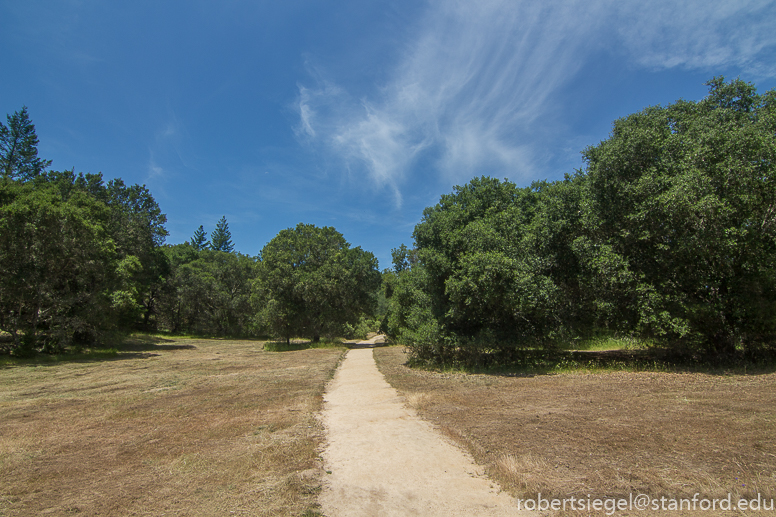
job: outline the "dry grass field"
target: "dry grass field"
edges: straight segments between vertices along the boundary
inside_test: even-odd
[[[320,483],[319,447],[324,437],[315,413],[320,409],[324,387],[343,355],[343,348],[315,349],[276,353],[263,351],[261,341],[137,338],[110,360],[28,364],[0,367],[0,516],[63,515],[189,515],[314,515]]]
[[[0,516],[55,515],[315,515],[321,480],[319,451],[325,437],[317,417],[324,387],[343,355],[342,347],[267,353],[259,341],[135,338],[112,359],[30,363],[0,367]],[[776,497],[776,374],[726,374],[604,371],[529,376],[441,373],[406,368],[402,347],[375,348],[378,367],[419,413],[469,450],[503,488],[518,497],[586,497],[616,497],[642,493],[658,497],[690,497],[697,492],[706,497]]]
[[[376,363],[389,382],[403,394],[420,415],[469,450],[503,488],[518,497],[588,497],[612,497],[645,494],[658,497],[692,497],[696,492],[709,497],[757,497],[776,498],[776,373],[727,375],[722,374],[607,371],[528,376],[442,373],[406,368],[403,347],[375,348]],[[665,515],[689,515],[693,512],[670,512]],[[698,516],[716,514],[721,512],[698,512]],[[651,512],[636,512],[632,515],[655,514]]]

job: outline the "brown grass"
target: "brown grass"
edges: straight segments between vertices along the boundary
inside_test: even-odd
[[[278,353],[264,352],[260,342],[217,340],[135,340],[133,350],[121,352],[114,360],[23,365],[0,368],[0,515],[296,515],[315,510],[320,481],[319,448],[324,436],[315,414],[321,407],[323,388],[341,358],[343,349],[318,349]]]
[[[390,383],[407,397],[408,403],[443,432],[466,447],[503,487],[517,497],[588,497],[628,497],[630,493],[670,497],[692,497],[696,492],[707,497],[757,497],[776,498],[776,374],[744,375],[716,375],[700,373],[622,372],[584,372],[520,377],[477,374],[439,373],[407,368],[402,347],[375,348],[377,364]]]

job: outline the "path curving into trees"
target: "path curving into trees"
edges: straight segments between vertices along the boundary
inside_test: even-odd
[[[530,512],[519,512],[512,498],[505,493],[499,493],[496,484],[483,476],[480,469],[469,456],[447,440],[405,406],[403,398],[387,383],[377,368],[371,347],[350,350],[327,390],[322,418],[327,431],[328,443],[323,456],[327,473],[321,500],[323,514],[331,517],[412,515],[435,516],[519,516]]]

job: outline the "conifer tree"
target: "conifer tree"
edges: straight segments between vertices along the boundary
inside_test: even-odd
[[[7,115],[8,127],[0,122],[0,173],[4,177],[26,181],[39,176],[42,171],[51,165],[51,161],[38,158],[37,146],[39,142],[35,130],[34,124],[30,121],[26,106],[12,115]]]
[[[191,241],[191,245],[198,251],[205,249],[207,249],[210,245],[207,239],[207,233],[201,224],[192,237]]]
[[[231,240],[231,236],[225,216],[223,216],[219,221],[215,229],[211,235],[211,239],[210,248],[217,251],[223,251],[229,253],[233,252],[234,246]]]

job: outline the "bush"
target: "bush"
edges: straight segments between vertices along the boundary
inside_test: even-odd
[[[378,319],[370,319],[363,315],[359,319],[358,323],[354,325],[347,323],[344,325],[345,329],[345,336],[349,339],[367,339],[369,333],[379,333],[381,325],[381,321]]]

